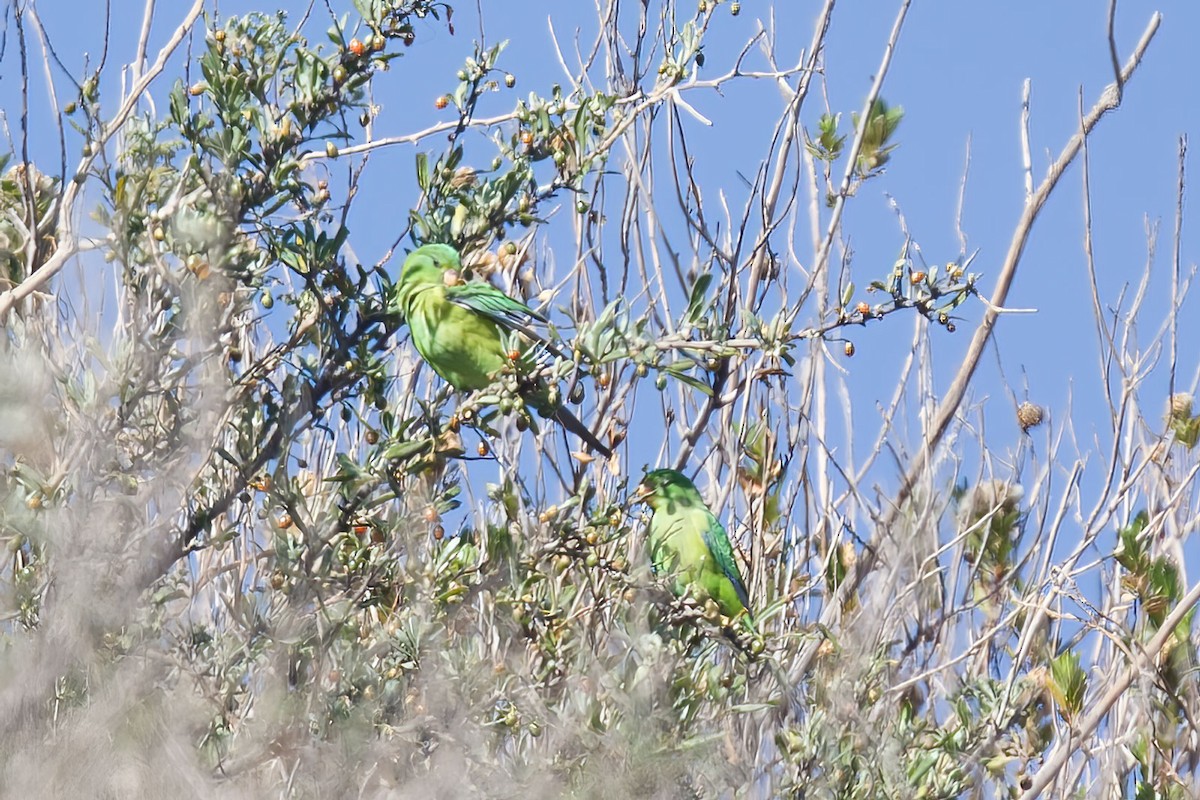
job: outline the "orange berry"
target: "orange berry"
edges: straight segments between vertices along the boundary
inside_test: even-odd
[[[348,48],[351,53],[356,56],[362,56],[366,49],[364,44],[359,39],[355,38],[349,42]]]
[[[435,105],[436,109],[441,110],[446,108],[449,102],[449,98],[445,95],[440,95],[435,101]]]
[[[856,309],[860,315],[866,316],[870,315],[870,306],[866,301],[861,301],[857,304]]]

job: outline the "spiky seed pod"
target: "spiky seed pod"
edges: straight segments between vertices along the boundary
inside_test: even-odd
[[[477,172],[473,167],[467,166],[462,166],[455,171],[450,181],[451,188],[456,189],[462,189],[469,188],[475,185],[477,181]]]
[[[1022,403],[1017,410],[1017,419],[1023,431],[1027,431],[1031,428],[1036,427],[1043,421],[1043,412],[1042,408],[1027,401]]]
[[[1170,403],[1170,415],[1172,419],[1190,419],[1192,415],[1194,399],[1192,395],[1187,393],[1176,393],[1171,396]]]

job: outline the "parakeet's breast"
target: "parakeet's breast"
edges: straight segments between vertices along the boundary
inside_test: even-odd
[[[690,510],[680,510],[673,513],[656,513],[651,522],[649,545],[656,572],[681,577],[686,581],[693,580],[710,567],[711,557],[699,531],[699,525],[703,523],[703,518]]]
[[[727,616],[736,616],[744,607],[737,590],[704,540],[703,530],[708,526],[718,524],[703,507],[677,508],[669,513],[657,512],[651,521],[649,541],[652,562],[657,573],[672,578],[676,593],[682,593],[686,588],[698,600],[713,599]]]
[[[446,300],[441,286],[433,286],[414,295],[406,312],[414,346],[435,372],[459,390],[475,390],[485,388],[504,365],[501,333],[494,323]]]

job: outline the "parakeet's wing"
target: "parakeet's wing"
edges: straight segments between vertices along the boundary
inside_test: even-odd
[[[447,287],[446,294],[451,301],[476,312],[491,317],[499,324],[504,325],[506,321],[522,322],[531,319],[545,323],[547,318],[488,283],[476,281]]]
[[[566,360],[572,360],[546,333],[537,329],[548,324],[547,318],[488,283],[475,282],[446,287],[446,299],[453,303],[495,323],[501,330],[518,332],[534,344],[530,351],[535,360],[546,359],[548,355]],[[552,409],[547,408],[547,412],[569,431],[582,439],[607,459],[612,453],[587,427],[565,408],[559,406]]]
[[[504,330],[519,332],[548,352],[564,359],[568,357],[545,333],[538,330],[536,326],[545,325],[548,321],[546,317],[488,283],[474,282],[446,288],[446,296],[449,301],[491,320]]]
[[[703,528],[702,535],[705,543],[720,569],[731,582],[741,602],[746,608],[750,607],[748,592],[739,572],[731,544],[725,529],[711,512],[706,511],[707,523]]]

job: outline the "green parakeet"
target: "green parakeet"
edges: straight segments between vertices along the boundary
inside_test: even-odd
[[[689,590],[692,597],[702,602],[712,598],[724,615],[733,618],[745,611],[749,615],[749,596],[735,560],[732,546],[724,528],[703,501],[695,485],[680,472],[670,469],[659,469],[647,473],[635,494],[652,509],[648,540],[652,564],[656,573],[672,579],[674,592],[681,595]]]
[[[454,248],[445,244],[427,244],[413,251],[405,261],[393,300],[393,307],[399,310],[407,322],[415,348],[435,372],[460,392],[485,389],[509,363],[510,353],[515,347],[523,358],[528,356],[533,343],[540,338],[531,328],[531,323],[547,321],[543,316],[486,282],[464,283],[460,277],[460,256]],[[600,442],[585,425],[559,404],[551,401],[549,388],[543,381],[521,390],[523,399],[543,415],[554,419],[607,459],[612,451]]]

